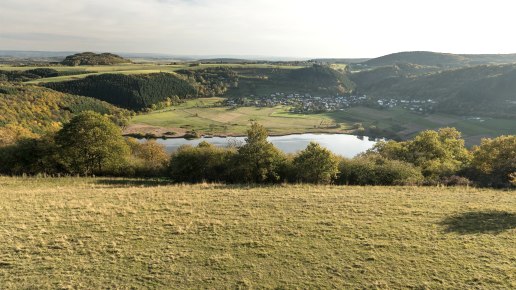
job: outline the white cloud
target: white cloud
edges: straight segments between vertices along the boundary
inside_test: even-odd
[[[464,53],[501,53],[516,52],[516,43],[512,38],[512,18],[513,4],[509,1],[449,1],[367,0],[355,1],[321,0],[317,1],[295,0],[51,0],[1,0],[0,5],[0,49],[39,50],[80,50],[134,52],[158,52],[174,54],[203,55],[261,55],[319,57],[350,57],[373,56],[404,50],[427,50]]]

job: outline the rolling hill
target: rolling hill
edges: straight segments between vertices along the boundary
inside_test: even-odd
[[[478,55],[466,54],[457,54],[443,53],[424,51],[411,51],[409,52],[400,52],[391,54],[368,60],[362,63],[363,65],[372,66],[387,66],[394,65],[398,63],[408,63],[426,66],[436,66],[444,68],[453,68],[476,65],[487,64],[493,64],[516,63],[516,54],[482,54]]]
[[[228,95],[234,97],[251,96],[249,95],[260,96],[266,96],[277,92],[288,93],[296,93],[316,95],[332,95],[350,92],[354,89],[354,84],[349,78],[345,71],[336,70],[328,66],[318,65],[312,65],[314,66],[294,69],[289,68],[279,69],[238,69],[234,70],[240,75],[238,87],[232,88],[228,91]]]
[[[127,63],[131,63],[131,61],[120,56],[110,53],[104,53],[98,54],[90,52],[85,52],[67,56],[61,63],[61,64],[69,66],[95,65],[113,65]]]

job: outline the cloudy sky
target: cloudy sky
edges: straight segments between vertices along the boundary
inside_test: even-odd
[[[516,45],[514,17],[515,4],[505,0],[475,1],[431,0],[196,0],[0,0],[0,50],[92,51],[163,53],[177,55],[207,55],[321,57],[372,57],[399,51],[420,50],[459,53],[516,53]]]

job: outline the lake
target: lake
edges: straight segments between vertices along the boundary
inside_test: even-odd
[[[346,157],[353,157],[373,147],[376,142],[375,140],[371,140],[367,137],[361,137],[353,135],[337,134],[293,134],[295,135],[277,136],[271,136],[267,139],[281,150],[287,153],[293,153],[305,149],[310,142],[314,141],[327,148],[336,154]],[[205,141],[218,146],[226,146],[232,144],[245,144],[245,137],[204,137],[197,139],[185,139],[181,138],[163,139],[156,139],[157,142],[164,145],[169,152],[173,152],[182,145],[186,144],[195,146],[201,142]]]

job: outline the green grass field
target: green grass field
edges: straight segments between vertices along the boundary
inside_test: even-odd
[[[315,289],[322,288],[357,289],[515,289],[516,283],[516,195],[513,191],[465,188],[405,187],[351,187],[299,185],[258,187],[213,185],[173,185],[156,181],[92,178],[33,179],[0,177],[0,284],[2,289],[115,289],[166,288],[170,289],[285,288]]]
[[[190,100],[180,105],[168,109],[140,115],[134,117],[131,121],[132,124],[144,124],[148,125],[172,128],[182,127],[190,130],[194,130],[206,133],[219,134],[244,134],[249,127],[251,120],[256,121],[265,126],[271,134],[280,134],[324,131],[325,132],[339,132],[346,128],[346,124],[343,124],[342,128],[336,129],[331,129],[327,128],[329,124],[334,124],[333,119],[324,114],[295,114],[288,112],[288,108],[283,106],[279,106],[271,108],[241,107],[234,109],[227,107],[221,107],[213,106],[223,98],[204,98],[199,99]]]
[[[383,129],[388,129],[398,133],[401,137],[411,137],[419,131],[429,129],[438,129],[444,127],[455,127],[463,133],[468,145],[480,143],[480,137],[495,137],[501,135],[516,134],[516,122],[506,119],[487,119],[483,122],[450,115],[440,114],[424,115],[411,112],[403,109],[381,110],[364,107],[353,107],[343,111],[315,114],[298,114],[290,113],[287,107],[281,106],[270,108],[242,107],[234,109],[227,107],[214,107],[214,103],[224,100],[221,98],[205,98],[194,100],[190,100],[179,106],[163,110],[136,116],[131,120],[131,124],[142,124],[161,127],[193,129],[204,133],[221,134],[244,134],[252,120],[257,121],[266,127],[272,134],[281,134],[311,132],[343,132],[349,129],[353,123],[361,123],[365,126],[374,125]],[[341,124],[339,129],[328,129],[333,124]]]

